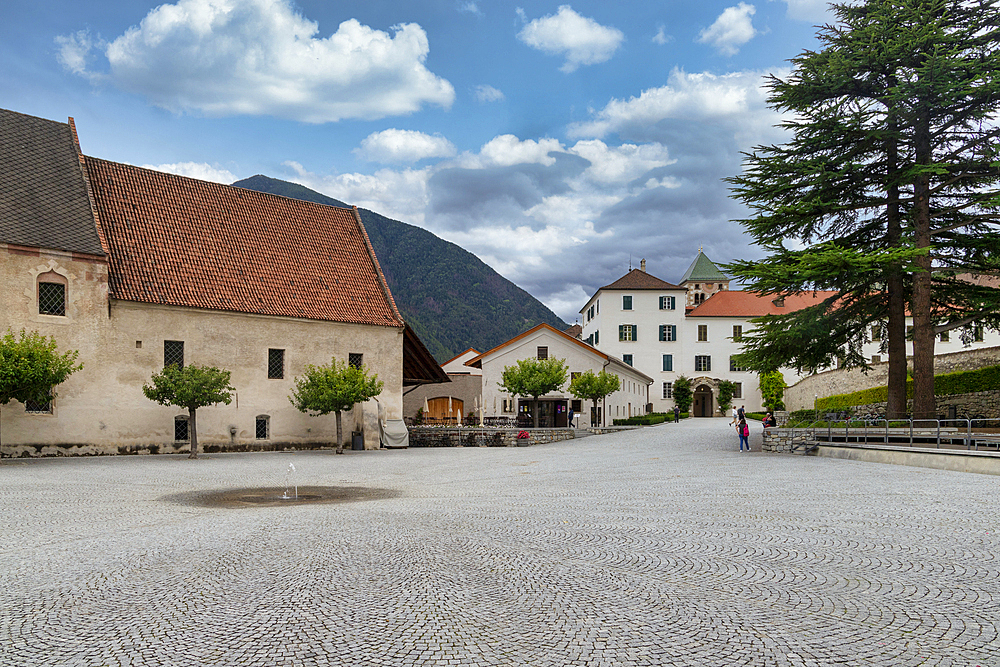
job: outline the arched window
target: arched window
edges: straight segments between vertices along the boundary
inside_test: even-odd
[[[50,271],[37,276],[37,292],[38,313],[43,315],[65,316],[68,293],[68,280],[63,276],[53,271]]]

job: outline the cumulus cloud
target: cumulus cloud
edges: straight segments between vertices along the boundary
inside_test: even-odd
[[[455,98],[452,84],[429,71],[424,64],[430,48],[427,35],[417,23],[395,25],[389,33],[368,27],[353,19],[344,22],[328,37],[320,37],[318,24],[300,15],[289,0],[181,0],[154,8],[141,22],[103,47],[108,66],[106,77],[119,88],[145,96],[153,104],[176,112],[192,110],[213,116],[236,115],[269,115],[313,123],[331,122],[347,118],[372,119],[415,112],[427,104],[449,108]],[[94,75],[85,65],[90,49],[100,46],[84,33],[57,38],[60,62],[70,71],[86,76]]]
[[[240,179],[231,172],[218,166],[205,163],[185,162],[154,165],[146,164],[141,167],[149,169],[219,183],[230,184]]]
[[[754,37],[757,33],[752,24],[751,18],[757,9],[752,5],[740,2],[737,6],[726,8],[711,26],[700,32],[697,42],[713,45],[720,53],[731,56],[736,54],[741,46]]]
[[[443,136],[426,134],[418,131],[394,129],[388,129],[383,131],[372,133],[362,141],[360,147],[353,152],[364,160],[382,163],[412,163],[427,158],[435,158],[450,157],[456,154],[455,146]]]
[[[573,72],[581,66],[601,63],[610,59],[624,40],[624,34],[618,29],[601,25],[591,18],[584,17],[577,13],[568,5],[561,5],[555,15],[550,15],[528,22],[517,36],[519,40],[531,47],[552,55],[564,56],[567,60],[559,70],[568,73]],[[519,10],[519,16],[525,18],[523,10]]]
[[[483,84],[475,87],[474,94],[476,100],[481,103],[496,102],[503,101],[505,97],[502,91],[492,86]]]

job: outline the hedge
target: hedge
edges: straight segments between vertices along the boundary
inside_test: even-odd
[[[667,420],[668,415],[665,413],[653,413],[635,417],[613,420],[613,425],[617,426],[632,425],[653,425],[661,423]]]
[[[935,376],[934,381],[935,396],[941,396],[979,392],[1000,389],[1000,365],[969,371],[963,371]],[[817,399],[815,404],[817,410],[843,410],[855,406],[887,402],[887,386],[880,386],[856,392],[831,396]],[[913,398],[913,379],[908,379],[906,393],[908,400]]]

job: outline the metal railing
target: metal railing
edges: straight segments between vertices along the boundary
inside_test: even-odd
[[[1000,452],[1000,418],[905,419],[865,418],[853,418],[816,421],[806,425],[783,426],[780,430],[786,434],[790,433],[793,439],[833,444],[882,445],[956,449],[963,448],[969,451],[992,450]]]

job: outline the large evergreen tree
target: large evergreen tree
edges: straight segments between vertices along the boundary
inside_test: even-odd
[[[1000,17],[996,0],[870,0],[862,5],[834,5],[838,23],[821,27],[818,36],[824,48],[800,54],[788,79],[770,78],[770,106],[783,113],[792,138],[784,145],[758,147],[746,158],[744,174],[730,179],[736,197],[749,204],[754,216],[740,222],[771,255],[761,262],[738,262],[728,267],[754,291],[792,294],[819,289],[834,291],[823,303],[805,311],[764,319],[748,341],[745,364],[763,372],[787,364],[807,369],[829,365],[837,358],[847,367],[867,365],[859,350],[869,325],[884,327],[889,361],[889,414],[894,417],[905,409],[905,310],[908,303],[914,320],[914,416],[934,416],[933,375],[934,337],[942,331],[974,323],[997,325],[998,290],[973,284],[966,275],[1000,270],[996,185],[999,180],[996,115],[1000,105]],[[801,248],[787,249],[786,240]]]

